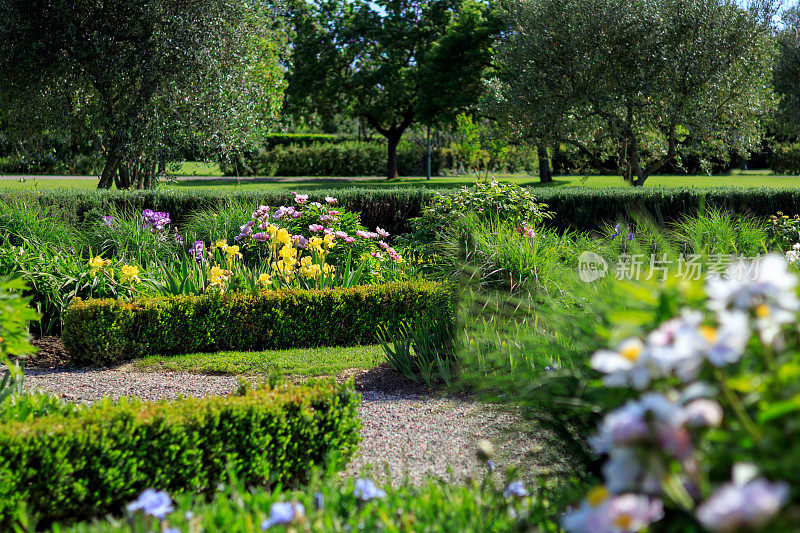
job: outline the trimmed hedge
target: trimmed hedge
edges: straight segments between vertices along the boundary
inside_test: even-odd
[[[357,141],[346,142],[279,145],[242,156],[235,165],[222,164],[221,169],[226,175],[257,176],[385,176],[387,168],[387,148],[385,143]],[[425,152],[424,148],[408,142],[401,142],[398,148],[398,173],[402,176],[420,176],[425,174],[424,164]],[[432,154],[431,166],[433,175],[439,175],[443,168],[444,150],[435,150]]]
[[[659,222],[674,221],[683,215],[695,212],[702,206],[727,208],[737,213],[766,217],[779,211],[790,214],[800,213],[800,189],[782,188],[695,188],[681,187],[637,188],[625,187],[603,188],[571,188],[535,188],[536,197],[550,206],[557,216],[547,225],[565,230],[591,231],[635,212],[650,214]],[[169,212],[180,227],[195,210],[213,208],[231,200],[252,205],[289,205],[292,200],[290,193],[281,191],[254,192],[176,191],[169,192],[151,191],[94,191],[54,190],[37,193],[0,191],[0,204],[14,197],[24,197],[44,207],[56,207],[65,219],[76,225],[88,220],[97,220],[112,208],[134,210],[150,209]],[[313,201],[323,201],[326,195],[335,196],[346,209],[360,213],[363,224],[371,229],[380,226],[397,235],[411,230],[407,219],[418,216],[434,194],[449,189],[403,188],[356,188],[307,191]],[[531,176],[531,184],[536,184],[536,178]]]
[[[120,300],[74,300],[65,314],[62,338],[73,360],[78,364],[105,365],[149,355],[240,350],[278,349],[323,346],[349,346],[374,343],[379,325],[395,330],[405,321],[410,321],[429,310],[452,304],[452,292],[445,285],[420,281],[355,287],[346,289],[261,291],[256,293],[236,293],[144,299],[127,302]]]
[[[352,455],[359,441],[358,397],[350,385],[316,382],[301,386],[272,390],[264,389],[226,398],[182,399],[166,403],[143,403],[135,399],[125,399],[116,404],[106,401],[69,414],[49,415],[22,422],[7,422],[0,426],[0,523],[9,528],[21,505],[43,525],[59,520],[85,518],[119,511],[147,488],[154,487],[171,492],[212,492],[232,474],[245,485],[304,482],[312,467],[321,466],[335,453],[343,460]]]
[[[356,135],[348,134],[296,134],[276,133],[267,135],[264,144],[266,148],[270,149],[276,146],[302,145],[306,146],[311,144],[330,143],[335,144],[359,140]]]

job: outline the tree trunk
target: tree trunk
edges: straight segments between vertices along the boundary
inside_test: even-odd
[[[553,183],[553,177],[550,164],[550,160],[546,145],[540,142],[537,146],[539,166],[540,183]]]
[[[128,165],[127,163],[123,163],[119,165],[118,173],[119,177],[116,183],[118,190],[126,190],[130,189],[131,185],[131,180]]]
[[[401,139],[402,133],[395,133],[387,137],[388,156],[387,161],[387,179],[391,180],[397,178],[398,176],[397,148]]]
[[[98,184],[98,189],[110,189],[114,182],[121,159],[121,158],[117,152],[112,152],[107,159]]]
[[[427,127],[426,152],[426,179],[431,180],[432,171],[431,170],[431,133],[430,126]]]

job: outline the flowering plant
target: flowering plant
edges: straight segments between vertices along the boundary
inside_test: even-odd
[[[787,251],[791,248],[793,244],[800,242],[800,215],[796,215],[791,217],[779,211],[776,215],[772,215],[766,225],[767,235],[771,244],[781,250]]]
[[[602,470],[605,484],[590,491],[582,503],[563,517],[562,526],[568,531],[639,531],[645,529],[695,530],[728,531],[764,528],[785,531],[800,528],[796,507],[799,503],[789,483],[800,475],[797,414],[800,409],[800,332],[796,325],[800,301],[797,296],[798,278],[788,271],[785,259],[775,254],[754,262],[732,264],[724,277],[707,280],[702,305],[685,309],[647,334],[624,339],[612,349],[599,350],[590,358],[590,365],[601,374],[605,388],[629,390],[627,402],[608,402],[596,435],[589,440],[593,450],[607,458]],[[685,291],[697,290],[687,285]]]

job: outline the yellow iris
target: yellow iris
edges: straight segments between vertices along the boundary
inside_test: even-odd
[[[269,286],[272,280],[270,275],[266,273],[263,273],[259,276],[258,281],[259,283],[266,287]]]
[[[129,265],[124,265],[121,270],[121,274],[120,283],[130,283],[132,284],[140,282],[139,273],[138,267]]]
[[[276,241],[289,247],[292,243],[291,235],[289,233],[285,228],[282,228],[277,231],[276,236]]]

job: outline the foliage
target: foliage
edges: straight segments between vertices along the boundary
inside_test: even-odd
[[[559,529],[551,518],[552,508],[563,500],[563,494],[552,488],[543,486],[529,496],[514,496],[487,476],[482,483],[461,484],[430,480],[418,485],[410,483],[385,483],[372,488],[370,479],[339,481],[330,479],[313,484],[303,491],[278,490],[272,491],[253,491],[241,486],[226,487],[210,501],[186,494],[174,496],[174,511],[158,524],[159,520],[140,512],[127,519],[109,518],[93,522],[53,528],[54,533],[104,533],[109,532],[143,533],[175,527],[178,531],[255,531],[259,526],[278,516],[276,503],[289,507],[286,524],[277,523],[269,530],[307,532],[311,531],[328,532],[353,530],[376,531],[417,531],[423,533],[444,533],[456,531],[467,533],[531,530],[553,533]],[[384,492],[385,496],[364,499],[378,491]],[[364,484],[371,488],[370,493],[363,492]]]
[[[592,158],[595,168],[605,168],[604,161],[611,159],[631,184],[640,185],[651,175],[684,153],[727,158],[732,151],[744,155],[760,147],[764,119],[770,114],[775,104],[771,84],[773,49],[771,15],[724,0],[672,0],[661,2],[631,0],[547,0],[535,2],[516,0],[510,3],[505,17],[509,28],[503,37],[499,52],[500,74],[491,82],[496,116],[501,116],[509,131],[525,138],[571,144]]]
[[[238,161],[236,165],[227,165],[222,168],[226,175],[258,176],[380,176],[386,172],[385,157],[386,148],[382,143],[358,141],[350,141],[338,143],[313,143],[306,145],[278,145],[270,149],[258,151]],[[399,174],[407,176],[418,176],[424,174],[423,160],[425,155],[424,149],[410,143],[402,142],[397,146],[397,164]],[[432,171],[434,175],[440,175],[446,163],[446,151],[436,149],[432,154]]]
[[[73,131],[84,132],[106,159],[99,187],[150,188],[160,165],[180,157],[188,145],[208,153],[228,154],[236,148],[256,145],[274,118],[281,101],[283,84],[280,62],[284,43],[276,6],[269,2],[232,1],[223,3],[211,1],[194,2],[189,6],[178,0],[118,1],[100,5],[93,1],[57,2],[4,0],[0,5],[3,14],[0,26],[0,83],[0,127],[11,140],[32,143],[49,132],[66,137]]]
[[[408,282],[315,291],[288,289],[247,293],[210,293],[198,296],[139,299],[129,302],[118,300],[74,300],[64,317],[63,339],[75,363],[95,365],[110,364],[148,355],[235,350],[277,349],[323,346],[349,346],[374,343],[379,324],[392,329],[434,308],[450,305],[451,294],[446,287],[428,282]]]
[[[752,263],[733,264],[724,277],[706,281],[705,286],[679,285],[662,312],[654,316],[618,315],[609,348],[595,352],[588,363],[604,377],[594,388],[620,389],[633,398],[623,404],[615,394],[599,398],[604,416],[592,445],[595,452],[609,459],[603,470],[605,486],[590,507],[584,506],[563,518],[567,531],[588,531],[586,521],[603,520],[621,499],[638,500],[634,508],[644,505],[652,510],[637,517],[641,529],[654,522],[649,531],[756,529],[787,531],[797,529],[797,497],[790,484],[797,477],[795,437],[798,390],[795,377],[800,371],[797,346],[798,280],[781,256],[771,255]],[[616,361],[628,361],[613,369]]]
[[[406,130],[417,121],[434,125],[475,104],[483,89],[482,76],[490,64],[490,42],[500,29],[497,18],[486,4],[469,0],[417,0],[402,2],[387,0],[346,2],[327,0],[311,4],[295,1],[293,14],[294,40],[287,98],[290,108],[329,115],[345,113],[363,118],[370,126],[387,139],[388,163],[388,179],[397,177],[397,146]]]
[[[350,384],[319,382],[300,386],[243,390],[239,396],[176,400],[172,402],[144,403],[136,399],[123,399],[116,403],[106,400],[67,414],[61,413],[1,425],[0,436],[4,452],[0,467],[5,482],[0,489],[0,523],[9,529],[21,510],[43,526],[55,520],[76,519],[118,511],[146,488],[156,486],[175,492],[212,493],[232,475],[248,487],[305,482],[312,468],[324,466],[332,453],[346,461],[357,447],[359,423],[356,409],[359,401]]]
[[[775,174],[784,175],[789,175],[800,174],[800,143],[794,143],[792,144],[779,144],[773,147],[773,152],[769,159],[770,168]]]
[[[789,251],[796,243],[800,242],[800,215],[795,215],[791,217],[779,211],[776,215],[770,216],[770,221],[766,226],[766,230],[770,245],[778,251]]]
[[[387,360],[394,370],[415,382],[423,381],[428,387],[432,387],[438,378],[448,386],[452,384],[454,378],[456,363],[455,359],[457,338],[457,319],[452,313],[452,309],[435,309],[426,316],[419,317],[413,322],[402,324],[394,332],[382,326],[378,336]]]
[[[777,32],[778,55],[775,66],[773,76],[776,93],[781,97],[776,123],[781,133],[789,135],[796,135],[800,130],[800,88],[800,7],[795,5],[788,8],[783,14],[782,23]],[[798,168],[796,158],[792,158],[791,166],[778,168]]]
[[[30,343],[29,323],[39,319],[39,314],[30,308],[30,298],[24,298],[20,295],[26,288],[22,280],[10,278],[0,278],[0,364],[5,365],[6,369],[0,385],[0,409],[4,406],[10,395],[21,392],[24,377],[19,363],[12,361],[12,357],[22,358],[35,352],[35,348]]]

